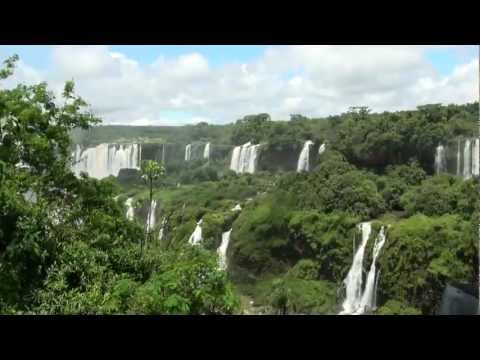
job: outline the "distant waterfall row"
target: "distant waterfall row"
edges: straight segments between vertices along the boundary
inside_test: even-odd
[[[383,226],[375,239],[373,250],[373,256],[371,265],[366,280],[365,286],[363,289],[363,263],[366,246],[371,234],[371,222],[364,222],[359,225],[362,235],[362,241],[354,256],[352,265],[344,281],[346,292],[346,297],[343,303],[343,309],[339,314],[350,314],[357,315],[362,314],[369,310],[376,308],[376,298],[379,274],[376,270],[376,264],[377,258],[386,240],[386,238]]]
[[[256,169],[258,153],[259,144],[253,146],[250,141],[245,144],[240,146],[236,146],[233,151],[232,154],[230,166],[230,169],[237,173],[249,173],[253,174]]]
[[[449,173],[461,176],[466,179],[480,175],[480,138],[471,139],[458,140],[456,144],[447,146],[441,144],[437,146],[435,153],[434,164],[435,172],[436,174],[445,173]]]
[[[192,157],[192,144],[187,144],[185,147],[185,161],[191,161]],[[207,160],[211,159],[210,158],[210,142],[209,142],[205,144],[203,154],[203,158]]]
[[[136,144],[119,145],[115,144],[100,144],[100,145],[82,150],[78,144],[72,155],[73,159],[73,164],[72,168],[74,173],[78,176],[82,172],[87,172],[89,176],[100,179],[113,175],[118,176],[119,171],[124,168],[135,169],[139,169],[140,160],[141,156],[140,151],[140,146]]]
[[[100,145],[84,148],[77,144],[72,154],[73,161],[72,170],[78,177],[81,172],[85,172],[91,177],[101,179],[110,176],[118,176],[121,169],[140,169],[141,160],[151,159],[165,163],[166,144],[100,144]],[[248,173],[252,174],[257,171],[259,156],[260,144],[254,144],[248,142],[242,145],[234,147],[230,154],[230,161],[229,168],[237,174]],[[202,148],[195,144],[185,144],[183,155],[180,151],[182,144],[169,144],[169,158],[175,161],[182,161],[182,154],[184,162],[189,162],[194,159],[203,158],[203,160],[210,161],[212,154],[212,143],[206,142]],[[297,172],[310,171],[311,166],[311,149],[315,144],[311,141],[306,141],[299,155],[296,168]],[[228,146],[219,146],[213,154],[215,159],[223,159],[228,161]],[[320,156],[325,150],[325,144],[321,144],[317,150]]]

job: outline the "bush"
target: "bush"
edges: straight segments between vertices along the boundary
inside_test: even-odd
[[[269,288],[269,304],[276,313],[281,314],[331,314],[336,304],[336,291],[334,286],[330,283],[318,280],[310,280],[300,279],[289,275],[283,278],[273,280]]]
[[[289,275],[292,277],[305,280],[318,280],[320,266],[312,260],[308,259],[300,259],[297,263],[293,268],[289,270]]]
[[[417,215],[410,218],[399,221],[391,226],[388,232],[386,242],[378,261],[381,273],[379,283],[379,299],[400,299],[419,309],[425,314],[434,314],[439,306],[444,288],[448,282],[475,283],[476,279],[476,267],[478,248],[478,242],[475,229],[470,222],[464,221],[457,215],[448,215],[440,217],[430,218],[423,215]]]
[[[377,310],[377,315],[421,315],[421,311],[413,307],[406,305],[406,304],[396,300],[390,300]]]

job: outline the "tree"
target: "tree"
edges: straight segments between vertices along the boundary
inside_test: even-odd
[[[2,267],[0,283],[0,299],[14,307],[21,307],[28,302],[32,290],[42,282],[50,266],[62,250],[62,241],[70,237],[79,224],[88,222],[83,214],[74,218],[78,213],[70,210],[77,208],[78,185],[82,180],[76,179],[70,169],[70,132],[75,128],[86,128],[100,121],[85,109],[88,105],[79,97],[74,94],[74,83],[70,81],[65,84],[62,96],[64,101],[59,106],[53,93],[47,90],[46,83],[28,86],[21,84],[12,89],[0,89],[0,218],[0,267]],[[5,60],[5,68],[0,70],[0,79],[4,79],[13,74],[18,55]],[[24,196],[28,193],[35,196]]]
[[[152,215],[153,187],[153,183],[159,180],[165,173],[165,168],[154,160],[143,161],[141,169],[142,178],[149,187],[149,203],[150,209],[148,213],[147,223],[149,222]],[[152,230],[146,224],[145,231],[145,242],[150,242],[151,238]],[[143,250],[143,241],[140,246]]]

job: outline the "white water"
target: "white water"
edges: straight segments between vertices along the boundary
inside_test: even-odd
[[[72,170],[78,177],[81,172],[85,172],[91,177],[101,179],[112,175],[117,177],[120,169],[138,169],[140,161],[139,150],[140,146],[136,144],[116,145],[118,144],[100,144],[100,145],[83,149],[78,145],[73,155],[74,162],[72,166]]]
[[[443,145],[439,145],[436,149],[434,164],[435,166],[435,170],[436,174],[447,171],[446,170],[446,164],[445,149]]]
[[[132,204],[133,200],[132,196],[125,201],[125,205],[127,208],[126,216],[128,220],[133,220],[134,218],[134,209]]]
[[[240,205],[241,204],[237,204],[234,208],[231,209],[231,211],[241,211],[242,209]]]
[[[297,172],[308,171],[309,171],[309,161],[310,147],[314,144],[312,141],[308,140],[304,143],[304,145],[298,159],[297,166]]]
[[[362,298],[363,268],[363,261],[365,249],[366,246],[371,233],[371,222],[364,222],[358,225],[362,233],[362,241],[357,251],[354,256],[352,265],[344,281],[346,289],[346,297],[343,303],[343,310],[339,314],[354,314],[360,307]]]
[[[460,140],[458,140],[457,153],[456,162],[457,160],[457,165],[456,174],[457,176],[461,176],[461,171],[460,173],[461,165],[461,161],[460,144]]]
[[[161,241],[163,239],[164,235],[164,230],[166,223],[166,219],[167,218],[163,217],[160,230],[159,229],[159,234],[158,239]]]
[[[472,148],[472,173],[475,177],[480,175],[480,138],[476,138],[474,141]]]
[[[249,173],[253,174],[255,172],[257,163],[258,151],[260,144],[254,145],[248,142],[240,146],[236,146],[233,151],[230,164],[230,169],[237,173]]]
[[[321,155],[325,152],[326,148],[326,144],[324,143],[319,146],[318,154]]]
[[[473,176],[480,176],[480,138],[475,138],[473,139],[458,139],[456,146],[444,146],[440,145],[436,148],[434,165],[435,173],[438,174],[442,172],[448,172],[456,174],[457,176],[461,176],[465,179],[469,179]],[[455,159],[455,163],[451,167],[447,167],[447,158]],[[451,152],[456,152],[455,156],[447,156]]]
[[[151,231],[154,228],[155,224],[155,212],[157,204],[156,200],[152,200],[151,206],[150,206],[147,218],[147,232]]]
[[[229,231],[222,233],[222,240],[221,244],[217,250],[217,251],[219,258],[219,268],[223,270],[226,270],[228,265],[227,260],[227,254],[228,246],[230,241],[230,237],[232,229],[229,230]]]
[[[23,196],[25,200],[26,201],[32,203],[36,203],[37,201],[37,194],[32,189],[28,189],[24,194],[23,192]]]
[[[185,150],[185,161],[190,161],[191,159],[191,144],[187,144],[189,145],[186,145]]]
[[[384,244],[386,239],[383,225],[380,231],[375,240],[373,251],[373,257],[370,269],[367,278],[364,293],[363,293],[359,308],[356,312],[356,314],[362,314],[367,311],[376,307],[375,301],[377,289],[376,289],[378,274],[376,274],[376,264],[377,258]]]
[[[471,177],[471,141],[467,139],[465,142],[464,149],[464,165],[463,172],[464,178],[468,179],[469,178]]]
[[[202,238],[202,227],[201,229],[202,220],[201,220],[197,223],[196,227],[193,232],[188,241],[190,244],[195,245],[199,244],[201,242]]]
[[[210,158],[210,142],[208,142],[205,146],[203,156],[204,159],[209,160]]]

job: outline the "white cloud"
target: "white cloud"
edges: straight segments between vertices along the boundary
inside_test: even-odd
[[[478,61],[471,56],[472,52],[466,47],[399,46],[268,46],[262,56],[247,63],[227,63],[220,66],[211,66],[207,58],[198,53],[184,54],[178,57],[158,57],[153,63],[144,65],[118,52],[113,52],[106,46],[58,46],[52,48],[52,63],[49,69],[36,69],[21,62],[15,80],[31,83],[46,80],[59,93],[65,80],[74,78],[78,92],[107,123],[139,125],[195,123],[201,121],[228,123],[250,113],[269,112],[273,119],[288,119],[290,113],[301,113],[307,116],[323,116],[343,112],[353,105],[367,105],[376,111],[410,109],[425,103],[462,103],[475,101],[478,93]],[[425,52],[432,51],[457,51],[464,61],[446,76],[440,75],[429,61]],[[163,112],[175,111],[192,115],[191,119],[181,120],[161,116]]]

